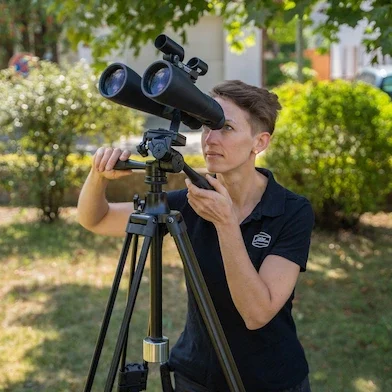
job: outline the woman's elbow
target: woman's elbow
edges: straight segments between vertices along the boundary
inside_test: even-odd
[[[96,228],[95,230],[96,225],[92,222],[84,217],[83,215],[79,213],[79,210],[77,213],[76,219],[79,224],[84,228],[87,230],[95,233],[96,232]]]
[[[245,322],[246,328],[249,330],[256,330],[261,328],[265,326],[269,322],[262,322],[254,320],[250,321],[249,320]]]
[[[273,319],[274,315],[268,314],[270,315],[264,314],[259,314],[252,317],[247,317],[244,321],[247,329],[250,330],[256,330],[261,328],[265,326]]]

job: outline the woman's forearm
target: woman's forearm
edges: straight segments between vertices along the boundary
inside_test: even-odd
[[[78,201],[77,212],[78,210],[78,220],[81,225],[88,229],[91,229],[102,220],[108,211],[109,207],[105,194],[106,188],[109,180],[92,169],[89,174],[82,188]]]

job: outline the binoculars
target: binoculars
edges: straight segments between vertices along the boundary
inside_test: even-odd
[[[191,58],[186,64],[182,62],[184,58],[184,49],[174,41],[162,34],[155,39],[155,47],[164,53],[163,59],[152,63],[145,71],[142,77],[123,63],[114,63],[107,67],[102,74],[99,81],[99,90],[102,96],[116,103],[144,112],[152,114],[171,121],[175,110],[180,111],[182,122],[191,129],[198,129],[203,125],[213,129],[221,129],[225,121],[223,110],[214,99],[200,91],[195,85],[197,78],[208,73],[208,64],[196,57]]]

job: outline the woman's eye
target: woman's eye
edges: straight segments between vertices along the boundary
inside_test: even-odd
[[[228,131],[233,130],[233,127],[228,124],[225,124],[223,127],[223,129]]]

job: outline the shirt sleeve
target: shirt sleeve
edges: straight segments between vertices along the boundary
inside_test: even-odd
[[[306,271],[306,266],[309,253],[311,234],[314,224],[314,213],[310,204],[307,200],[285,223],[276,241],[269,254],[281,256],[299,265],[302,271]]]
[[[183,209],[187,201],[187,196],[186,198],[187,193],[187,189],[181,189],[183,190],[178,190],[170,191],[167,193],[167,197],[169,208],[172,210],[176,210],[182,212]]]

